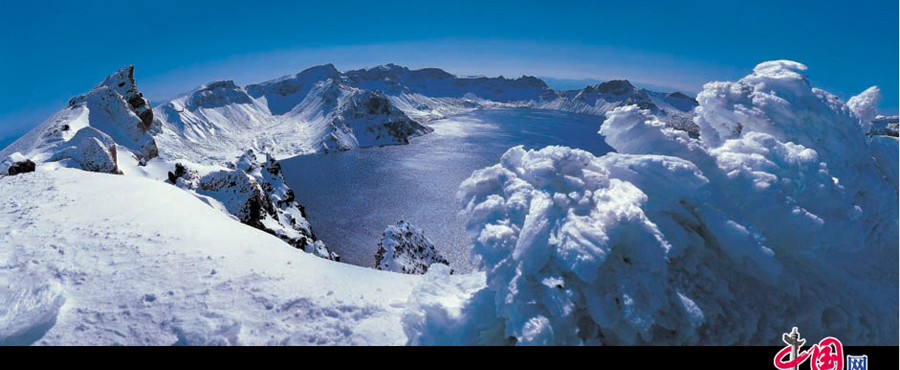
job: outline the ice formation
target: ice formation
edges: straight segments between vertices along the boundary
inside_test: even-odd
[[[710,82],[698,96],[699,140],[667,127],[661,119],[636,106],[618,107],[610,113],[600,132],[617,152],[598,157],[583,151],[559,146],[530,151],[516,146],[505,153],[499,164],[477,171],[461,185],[459,194],[472,238],[472,256],[485,273],[487,287],[479,290],[433,283],[416,291],[467,292],[469,301],[452,310],[439,300],[418,298],[403,318],[410,344],[583,344],[616,345],[655,344],[698,345],[713,337],[719,345],[777,343],[782,333],[797,325],[812,338],[831,336],[859,345],[890,345],[898,341],[897,320],[898,198],[896,137],[867,137],[864,122],[871,118],[871,89],[849,105],[825,91],[811,87],[802,64],[785,60],[759,64],[751,74],[736,82]]]

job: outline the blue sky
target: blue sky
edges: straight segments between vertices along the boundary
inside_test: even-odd
[[[898,1],[714,1],[599,1],[391,1],[387,2],[331,1],[45,1],[4,0],[0,15],[0,145],[9,141],[64,106],[69,97],[87,91],[106,76],[125,65],[135,64],[138,87],[155,103],[216,79],[233,79],[240,84],[258,82],[329,62],[344,70],[393,62],[411,67],[440,67],[452,73],[515,77],[525,74],[563,79],[596,80],[625,77],[637,82],[697,92],[707,80],[734,80],[748,73],[759,61],[791,58],[807,65],[812,83],[846,99],[872,85],[880,85],[884,94],[883,112],[898,112]]]

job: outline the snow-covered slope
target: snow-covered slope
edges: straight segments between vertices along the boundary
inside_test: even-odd
[[[126,67],[107,78],[88,93],[71,98],[69,105],[0,153],[0,162],[5,173],[15,173],[34,164],[47,164],[47,168],[68,167],[94,172],[121,174],[168,181],[204,200],[212,207],[237,218],[240,222],[280,237],[294,247],[331,259],[338,259],[314,234],[292,192],[285,183],[278,164],[266,153],[262,159],[246,149],[232,157],[228,156],[237,149],[257,147],[251,132],[264,129],[268,114],[243,89],[228,80],[209,84],[181,97],[178,101],[189,106],[201,107],[194,116],[184,112],[179,117],[191,122],[206,122],[208,125],[185,124],[175,127],[154,117],[154,113],[134,84],[134,67]],[[197,154],[209,152],[216,156],[202,157]],[[237,116],[243,121],[239,125],[235,121]],[[203,147],[200,140],[209,145]],[[167,107],[176,106],[170,102]]]
[[[664,119],[634,105],[613,109],[600,131],[616,152],[599,157],[577,149],[550,147],[539,150],[509,149],[497,165],[477,171],[461,185],[459,194],[473,240],[473,253],[487,277],[486,289],[431,280],[430,286],[417,288],[413,297],[419,308],[409,307],[403,321],[411,344],[587,344],[620,345],[649,344],[698,345],[716,337],[719,345],[772,343],[792,327],[799,327],[812,339],[830,336],[861,345],[894,345],[898,340],[898,239],[897,138],[866,135],[869,120],[876,101],[869,90],[849,105],[825,91],[810,86],[801,63],[774,60],[757,65],[753,73],[736,82],[710,82],[698,96],[700,140],[666,126]]]
[[[394,345],[406,342],[399,320],[404,303],[420,278],[337,263],[298,252],[273,235],[238,223],[188,192],[166,183],[142,177],[99,174],[45,165],[34,172],[0,179],[0,226],[0,334],[0,344],[77,345],[198,345],[221,344],[265,345]]]
[[[228,164],[226,168],[176,163],[174,170],[167,173],[168,182],[205,199],[217,209],[220,204],[224,212],[235,216],[242,223],[277,236],[292,246],[331,260],[340,260],[338,255],[328,251],[323,242],[317,239],[306,217],[304,207],[297,202],[293,190],[287,186],[279,163],[267,154],[260,156],[249,149],[234,162]]]

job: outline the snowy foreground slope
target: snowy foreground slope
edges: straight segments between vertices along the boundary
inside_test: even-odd
[[[713,337],[718,345],[776,343],[791,327],[799,327],[810,338],[836,337],[852,345],[895,345],[898,340],[898,238],[897,137],[866,136],[878,89],[867,90],[848,105],[829,93],[811,87],[800,63],[775,60],[758,65],[752,74],[736,82],[708,83],[698,97],[700,141],[667,127],[661,119],[634,105],[613,110],[600,131],[617,152],[598,157],[581,150],[553,146],[538,150],[510,149],[496,166],[477,171],[463,183],[459,193],[473,240],[473,253],[486,275],[487,288],[455,286],[433,276],[430,284],[417,288],[412,298],[422,310],[409,310],[403,319],[411,344],[595,344],[618,345],[651,344],[703,344]],[[441,296],[470,296],[466,304],[444,307]]]
[[[292,345],[320,344],[403,344],[406,340],[399,322],[405,301],[422,276],[388,273],[330,261],[296,251],[274,236],[240,224],[175,186],[139,177],[100,174],[64,168],[39,168],[37,172],[0,179],[0,225],[0,314],[0,344],[83,345],[259,344]]]

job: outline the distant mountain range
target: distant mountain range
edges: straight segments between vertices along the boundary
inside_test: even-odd
[[[217,163],[234,159],[248,149],[270,153],[279,158],[303,154],[346,150],[359,147],[404,144],[412,137],[429,133],[431,129],[422,123],[475,109],[498,107],[529,107],[600,115],[618,106],[634,103],[669,118],[676,125],[693,133],[690,111],[698,103],[684,93],[665,94],[637,88],[627,81],[610,81],[575,90],[553,90],[542,79],[526,76],[515,78],[459,77],[436,68],[413,70],[392,64],[340,73],[331,63],[310,68],[294,75],[241,87],[230,81],[215,81],[157,105],[151,111],[150,104],[137,89],[134,79],[134,67],[128,67],[112,75],[90,92],[73,98],[67,107],[0,152],[4,158],[13,152],[56,152],[46,146],[57,147],[69,142],[82,127],[92,126],[113,140],[99,140],[128,147],[137,158],[149,158],[158,155],[168,158],[185,158],[197,162]],[[101,123],[98,114],[89,111],[99,105],[118,108]],[[141,121],[140,125],[114,125],[109,123],[127,121],[125,105]],[[127,104],[108,104],[110,91],[118,91]]]

